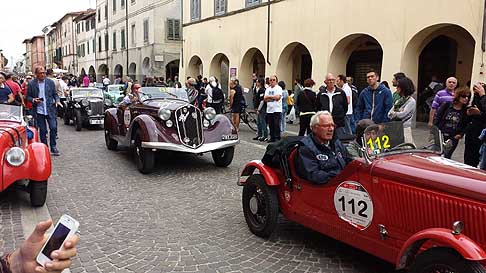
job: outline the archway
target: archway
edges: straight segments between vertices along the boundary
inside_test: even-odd
[[[136,69],[136,65],[135,63],[131,63],[129,66],[128,75],[132,80],[136,80],[137,78]]]
[[[84,67],[83,69],[82,67],[80,74],[81,76],[85,76],[86,74]]]
[[[186,76],[194,77],[194,78],[198,76],[199,75],[203,75],[203,65],[202,61],[199,56],[195,55],[190,59],[186,72]]]
[[[103,64],[99,66],[98,71],[98,75],[100,76],[104,76],[109,77],[109,69],[107,65],[105,64]],[[102,80],[99,77],[98,81]]]
[[[286,46],[281,53],[278,61],[276,73],[279,78],[279,80],[283,80],[287,86],[292,86],[292,84],[295,79],[299,79],[301,81],[312,77],[312,68],[313,64],[312,57],[307,47],[297,41]]]
[[[119,64],[115,66],[114,71],[114,75],[115,79],[118,78],[124,77],[123,76],[123,67]]]
[[[142,76],[150,76],[151,70],[150,62],[150,58],[149,57],[145,57],[142,63]]]
[[[221,53],[217,53],[213,58],[210,65],[210,76],[214,76],[218,79],[224,93],[228,95],[229,89],[228,87],[229,83],[229,67],[230,63],[228,58],[225,54]]]
[[[88,72],[89,75],[92,79],[96,79],[96,72],[94,67],[92,66],[90,66]]]
[[[439,25],[430,26],[422,30],[413,36],[406,46],[402,60],[402,71],[406,73],[417,85],[417,121],[427,121],[429,109],[426,103],[427,99],[434,95],[424,91],[431,81],[433,75],[438,81],[443,82],[450,76],[455,76],[459,81],[459,85],[464,85],[471,79],[473,66],[475,46],[476,42],[471,34],[466,30],[460,26],[449,24],[437,24]]]
[[[381,74],[383,55],[383,51],[379,42],[371,36],[366,34],[352,34],[340,40],[335,46],[331,54],[328,67],[328,71],[337,74],[345,74],[354,78],[354,84],[360,91],[367,86],[366,73],[370,68]]]
[[[265,71],[266,67],[265,58],[263,54],[259,49],[255,48],[250,48],[243,57],[242,62],[240,68],[239,79],[242,86],[249,88],[252,86],[252,74],[255,73],[259,77],[265,77]]]
[[[174,76],[179,75],[179,65],[180,61],[179,58],[168,63],[165,68],[166,72],[166,79],[172,79]]]

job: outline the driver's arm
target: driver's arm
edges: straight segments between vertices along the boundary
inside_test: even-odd
[[[313,154],[309,149],[304,146],[300,146],[298,153],[298,159],[296,163],[296,169],[298,176],[306,180],[315,184],[325,184],[332,178],[338,175],[339,171],[326,171],[320,170],[319,165],[317,160]]]

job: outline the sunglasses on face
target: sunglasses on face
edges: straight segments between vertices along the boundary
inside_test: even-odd
[[[464,98],[470,99],[471,97],[472,96],[463,95],[459,97]]]

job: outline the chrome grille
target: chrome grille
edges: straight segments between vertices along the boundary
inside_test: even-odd
[[[103,115],[104,113],[104,105],[103,101],[90,101],[90,108],[92,112],[92,115]]]
[[[178,132],[181,143],[186,146],[194,149],[199,147],[203,144],[204,140],[203,136],[202,121],[203,117],[201,111],[192,105],[189,105],[178,108],[175,112],[175,115]]]

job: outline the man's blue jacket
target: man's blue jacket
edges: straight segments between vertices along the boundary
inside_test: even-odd
[[[368,86],[360,94],[357,106],[355,110],[358,116],[358,120],[367,119],[371,119],[377,124],[387,122],[389,121],[388,114],[393,105],[391,91],[382,84],[380,83],[377,89],[375,90]]]

